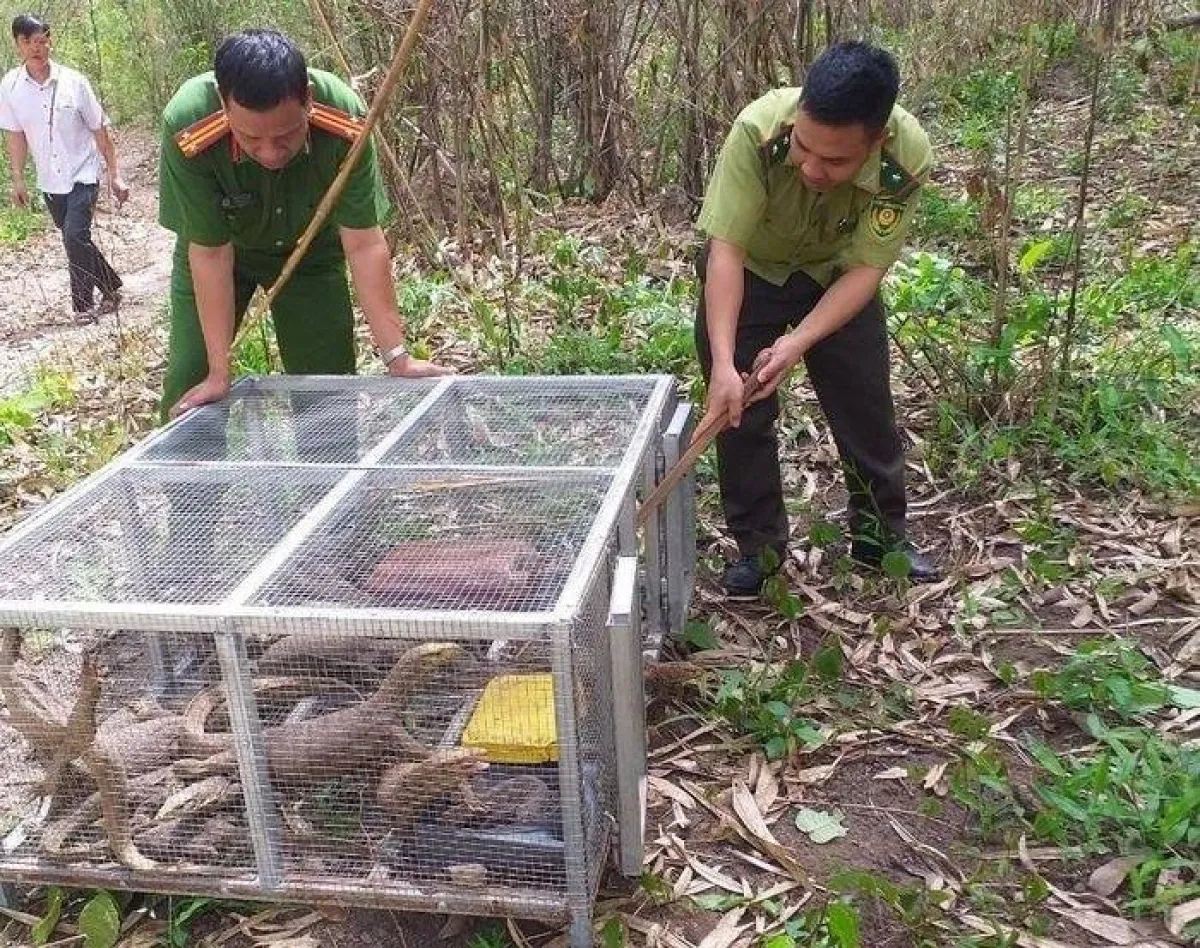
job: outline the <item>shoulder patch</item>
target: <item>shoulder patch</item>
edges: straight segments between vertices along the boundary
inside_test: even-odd
[[[768,166],[781,164],[785,162],[790,149],[793,125],[789,123],[783,126],[770,138],[763,142],[760,148],[764,163]]]
[[[217,111],[194,123],[176,134],[174,140],[186,158],[194,158],[225,137],[229,132],[229,121],[223,109]]]
[[[920,188],[920,181],[911,175],[890,152],[884,149],[881,153],[879,185],[882,193],[897,202],[904,202]]]
[[[901,223],[906,208],[905,202],[894,197],[881,195],[875,198],[869,209],[869,224],[872,235],[881,240],[886,240],[892,237]]]
[[[337,108],[318,102],[314,102],[311,108],[309,119],[310,126],[352,142],[357,141],[365,127],[365,122],[361,119]]]

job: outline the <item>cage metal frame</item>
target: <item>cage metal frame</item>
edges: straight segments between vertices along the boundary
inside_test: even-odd
[[[610,816],[617,837],[617,867],[628,876],[641,871],[646,762],[642,658],[656,657],[666,636],[682,629],[691,593],[695,559],[694,480],[687,477],[651,522],[640,545],[634,526],[636,508],[687,444],[695,415],[670,376],[496,377],[461,376],[407,385],[422,396],[372,449],[350,462],[203,460],[174,461],[160,453],[193,422],[194,411],[176,419],[0,537],[0,556],[45,528],[85,496],[127,472],[176,470],[190,481],[244,467],[326,469],[338,471],[322,499],[309,509],[220,603],[204,605],[135,601],[119,602],[0,599],[0,627],[117,630],[146,632],[154,667],[162,670],[161,633],[201,633],[214,639],[230,707],[237,759],[257,870],[253,879],[140,873],[119,869],[0,863],[0,878],[23,883],[51,883],[290,901],[326,902],[429,912],[505,915],[569,924],[572,948],[592,945],[591,908],[595,894],[583,846],[564,845],[566,884],[564,898],[403,885],[390,879],[386,891],[352,885],[289,882],[280,864],[279,815],[273,811],[261,721],[256,710],[245,638],[254,634],[302,631],[429,640],[441,635],[484,641],[542,639],[550,643],[560,750],[559,775],[564,834],[583,840],[582,792],[577,741],[563,738],[576,733],[570,630],[586,599],[611,578],[605,661],[612,686],[617,812]],[[531,613],[256,605],[253,600],[286,561],[357,485],[376,470],[430,472],[441,468],[492,473],[595,474],[608,477],[608,487],[552,610]],[[618,463],[611,466],[446,464],[382,462],[389,452],[430,413],[464,387],[520,385],[557,389],[646,387],[645,405]],[[406,381],[374,377],[270,376],[242,378],[232,389],[230,399],[277,393],[394,391]]]

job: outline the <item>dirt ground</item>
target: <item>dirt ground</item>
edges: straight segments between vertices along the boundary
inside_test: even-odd
[[[164,315],[174,236],[157,224],[157,143],[152,132],[135,126],[115,130],[118,157],[131,191],[130,199],[120,210],[103,187],[93,226],[93,239],[123,280],[122,303],[119,313],[104,316],[97,325],[76,325],[71,311],[67,265],[60,235],[48,217],[43,231],[21,245],[0,247],[0,393],[11,388],[33,364],[52,355],[57,348],[80,348],[89,341],[110,336],[118,330],[145,326]]]

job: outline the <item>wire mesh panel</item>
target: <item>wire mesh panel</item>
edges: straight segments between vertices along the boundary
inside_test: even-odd
[[[349,610],[366,608],[535,612],[552,610],[604,498],[611,478],[604,475],[485,474],[453,470],[438,473],[370,472],[280,568],[253,600],[254,606],[334,606]]]
[[[168,872],[221,878],[247,878],[256,870],[229,734],[203,735],[194,725],[197,703],[223,692],[210,640],[198,635],[170,636],[164,647],[174,671],[169,689],[154,688],[160,673],[148,665],[144,637],[128,633],[4,632],[0,633],[0,688],[9,712],[0,729],[6,775],[0,795],[1,861],[8,866],[47,865],[65,872],[106,868],[137,873],[149,880]]]
[[[331,469],[286,469],[249,476],[237,469],[208,470],[130,467],[78,494],[33,532],[0,552],[0,599],[33,602],[41,600],[107,603],[163,603],[212,604],[222,601],[239,581],[336,482],[339,475]]]
[[[339,388],[300,382],[288,387],[242,386],[223,401],[207,405],[188,415],[154,444],[145,454],[147,460],[172,462],[221,461],[276,463],[280,462],[341,464],[357,462],[396,427],[433,387],[433,380],[373,380],[354,380]]]
[[[255,698],[264,735],[273,807],[279,816],[284,883],[399,888],[527,889],[553,893],[565,887],[552,678],[545,644],[441,640],[422,643],[392,638],[302,634],[251,642]],[[204,724],[210,740],[220,733],[219,708],[213,704],[214,722]]]
[[[653,379],[477,379],[458,379],[446,395],[383,460],[390,464],[415,464],[615,467],[622,459],[655,388]]]

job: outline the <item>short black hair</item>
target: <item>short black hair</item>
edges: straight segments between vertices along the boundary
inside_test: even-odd
[[[44,33],[48,35],[50,31],[49,23],[31,13],[15,15],[11,25],[11,31],[14,40],[21,38],[27,39],[37,33]]]
[[[888,51],[861,41],[844,41],[828,47],[810,68],[803,84],[800,105],[812,119],[825,125],[840,126],[861,124],[874,134],[886,127],[897,97],[900,83],[897,63]]]
[[[304,102],[309,96],[309,79],[304,55],[292,40],[278,31],[265,29],[250,29],[228,36],[215,53],[214,69],[218,90],[225,101],[233,100],[242,107],[256,111],[266,111],[291,98]]]

